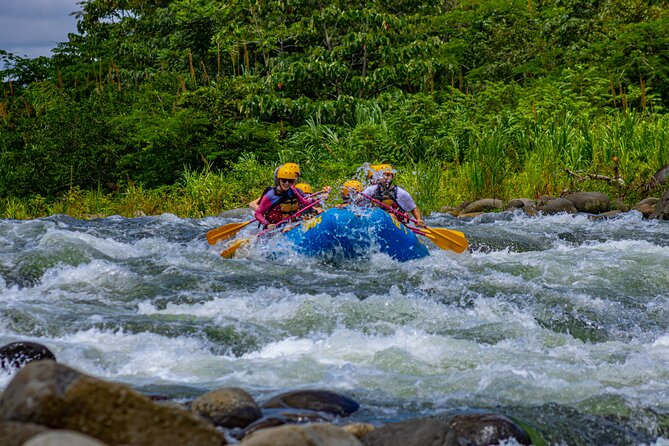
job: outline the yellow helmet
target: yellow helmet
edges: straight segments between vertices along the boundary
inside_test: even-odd
[[[388,171],[394,174],[395,170],[393,169],[392,165],[388,164],[375,164],[369,166],[368,174],[368,178],[372,178],[377,172],[386,171]]]
[[[347,198],[350,196],[351,190],[352,190],[358,193],[362,192],[363,188],[361,182],[357,180],[348,180],[343,184],[342,189],[342,193],[343,197]]]
[[[277,172],[277,179],[286,179],[297,180],[300,174],[300,169],[298,165],[294,163],[287,163],[281,166],[280,166]]]
[[[309,184],[305,183],[299,183],[295,185],[295,187],[306,194],[313,194],[313,189]]]
[[[285,163],[283,166],[291,168],[296,170],[299,176],[300,173],[301,175],[301,170],[298,164],[296,163]]]

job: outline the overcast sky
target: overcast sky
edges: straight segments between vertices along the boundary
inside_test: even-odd
[[[13,53],[21,57],[34,58],[40,56],[51,56],[51,50],[60,42],[66,42],[68,33],[76,32],[76,19],[69,14],[82,9],[78,3],[82,0],[0,0],[0,49]]]

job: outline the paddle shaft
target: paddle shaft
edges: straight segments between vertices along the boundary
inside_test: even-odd
[[[439,248],[452,250],[458,253],[463,252],[468,246],[468,242],[464,234],[458,231],[451,230],[444,228],[431,228],[426,226],[422,229],[412,227],[405,225],[408,229],[417,234],[425,236],[434,242]],[[378,200],[363,193],[360,193],[372,202],[380,206],[394,214],[407,219],[415,224],[419,224],[417,220],[397,210]]]
[[[247,221],[243,223],[232,223],[221,226],[211,230],[206,233],[208,244],[214,245],[223,240],[229,239],[234,236],[242,229],[249,224],[257,220],[255,217],[251,220]],[[312,194],[308,195],[304,198],[310,198],[322,194],[326,192],[326,190],[322,190]]]
[[[303,213],[308,210],[320,203],[320,201],[314,201],[314,202],[304,207],[288,217],[274,224],[276,228],[277,227],[298,217]],[[270,231],[270,229],[266,229],[257,234],[258,237],[262,236]],[[317,194],[312,194],[315,195]]]
[[[360,194],[372,202],[380,206],[401,218],[407,219],[415,224],[419,224],[417,220],[411,217],[410,217],[408,213],[402,212],[368,195],[361,192]]]

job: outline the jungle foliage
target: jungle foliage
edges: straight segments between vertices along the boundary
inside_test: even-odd
[[[428,210],[470,198],[557,195],[565,187],[603,190],[625,199],[641,197],[650,175],[669,162],[669,6],[666,0],[474,0],[360,2],[287,0],[83,0],[78,15],[78,31],[56,47],[51,58],[26,59],[1,51],[3,96],[0,100],[0,197],[6,200],[62,197],[89,191],[97,197],[142,188],[161,196],[167,189],[189,197],[211,188],[209,198],[197,198],[185,215],[206,215],[255,197],[278,162],[293,161],[302,164],[305,179],[316,184],[343,182],[364,162],[386,161],[401,166],[401,179]],[[576,184],[566,170],[621,177],[626,185],[587,182]],[[249,179],[244,170],[258,174]]]

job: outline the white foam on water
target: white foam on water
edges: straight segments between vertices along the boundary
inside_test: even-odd
[[[142,280],[124,266],[104,260],[94,260],[77,266],[61,266],[47,270],[42,278],[40,285],[37,288],[42,291],[66,287],[71,288],[78,286],[82,289],[90,289],[107,290],[112,289],[117,291],[133,289]],[[96,293],[89,297],[95,299],[99,298],[98,294]]]
[[[192,226],[200,223],[167,215],[147,220],[147,231],[124,219],[109,219],[90,233],[70,231],[65,224],[42,223],[38,249],[47,251],[69,243],[83,259],[75,264],[61,263],[47,268],[37,284],[7,286],[13,275],[0,274],[0,335],[6,340],[29,337],[50,347],[61,362],[102,378],[138,385],[183,385],[203,389],[230,385],[258,391],[304,387],[350,390],[396,404],[441,408],[461,404],[487,406],[501,404],[529,406],[553,403],[576,406],[594,397],[616,397],[635,408],[669,408],[669,335],[666,327],[669,254],[666,248],[666,224],[644,221],[634,214],[603,222],[563,215],[531,219],[515,215],[509,220],[458,223],[466,234],[490,231],[500,237],[518,236],[521,253],[510,247],[497,251],[454,254],[430,245],[430,257],[400,264],[380,253],[354,265],[329,265],[290,252],[278,259],[267,258],[268,245],[242,259],[222,260]],[[22,324],[38,309],[56,317],[65,312],[62,325]],[[132,238],[94,236],[111,230],[113,224],[131,228]],[[194,233],[192,240],[178,235],[181,224]],[[115,300],[115,292],[130,293],[130,299]],[[71,302],[85,301],[86,313]],[[542,243],[522,243],[536,235]],[[10,380],[0,373],[0,389]]]
[[[252,292],[233,290],[227,293],[218,293],[210,300],[192,304],[182,304],[168,303],[164,309],[158,309],[155,305],[148,302],[143,302],[138,305],[138,313],[148,315],[156,314],[187,315],[205,318],[221,319],[230,318],[262,322],[286,320],[297,315],[302,305],[310,303],[328,306],[333,302],[333,297],[324,293],[314,295],[308,294],[295,295],[288,288],[261,287]],[[337,295],[338,302],[357,301],[353,295]]]
[[[56,227],[54,228],[49,228],[39,242],[39,245],[45,249],[57,249],[65,243],[72,242],[78,243],[81,246],[98,251],[102,254],[117,259],[126,259],[134,257],[143,253],[136,248],[137,245],[131,245],[127,243],[117,241],[110,238],[102,238],[83,232],[78,232]]]
[[[189,383],[200,381],[198,368],[212,359],[214,355],[209,351],[206,343],[196,338],[182,336],[174,337],[167,337],[152,333],[128,333],[121,330],[112,331],[95,329],[89,329],[54,339],[54,343],[63,350],[55,353],[59,361],[101,378],[132,382],[139,382],[156,379],[160,381]]]

